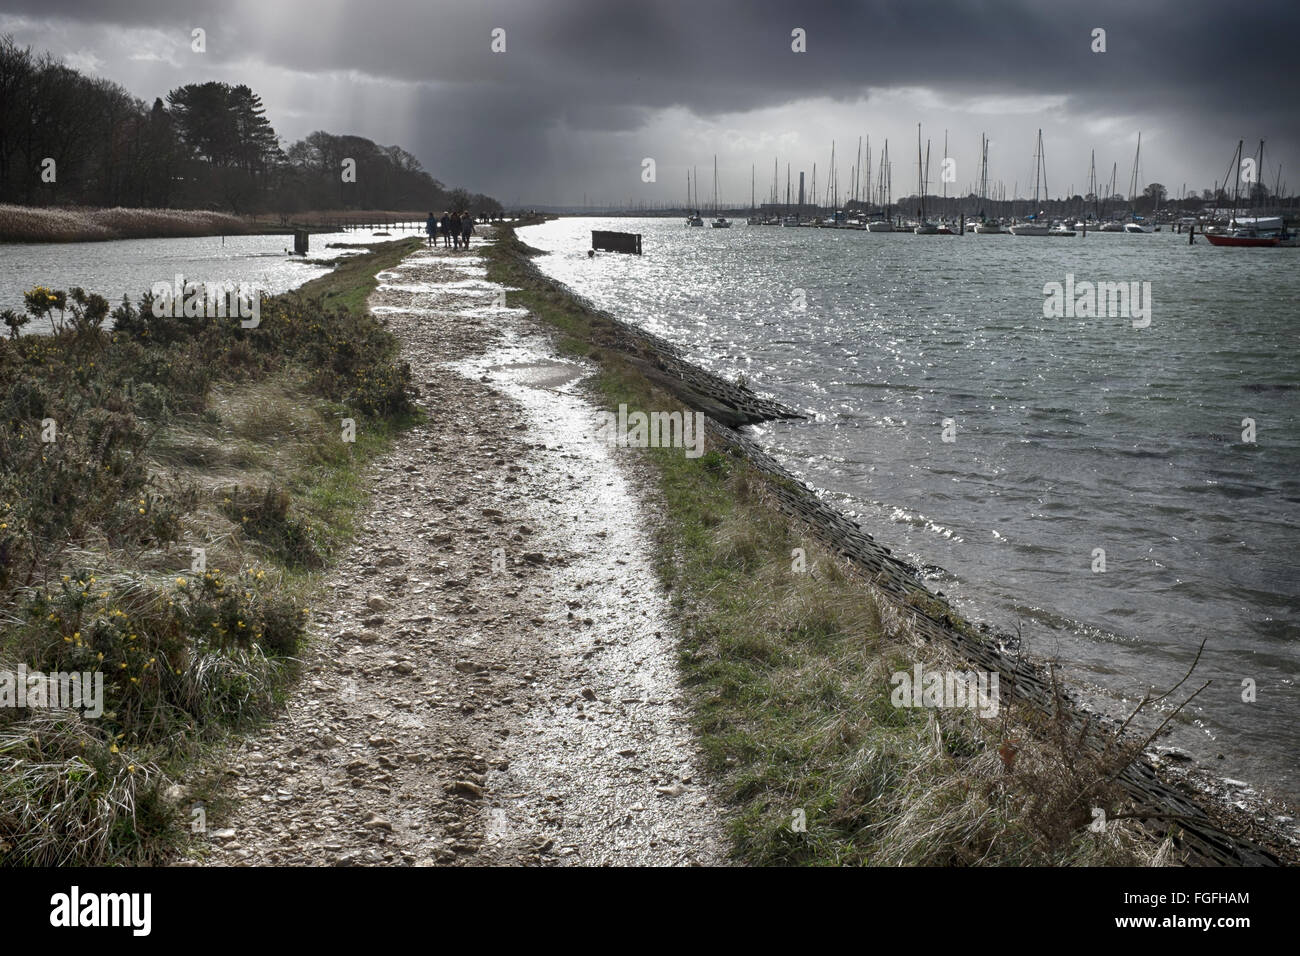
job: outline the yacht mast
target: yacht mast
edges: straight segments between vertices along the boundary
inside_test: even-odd
[[[941,180],[943,183],[943,197],[941,207],[941,219],[947,215],[947,207],[946,186],[947,180],[941,172]],[[946,162],[948,155],[948,132],[945,128],[944,160]]]
[[[861,175],[862,151],[862,137],[860,136],[858,142],[857,156],[855,163],[855,168],[854,191],[853,199],[856,207],[860,199]]]
[[[1094,198],[1094,211],[1097,219],[1100,219],[1099,199],[1096,180],[1095,167],[1095,149],[1091,151],[1089,181],[1089,188]]]

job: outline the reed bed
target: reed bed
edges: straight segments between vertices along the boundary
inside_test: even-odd
[[[35,207],[0,204],[0,241],[22,243],[96,241],[141,238],[166,238],[249,233],[255,228],[251,222],[243,218],[217,212],[201,210],[149,209],[118,207],[104,209],[83,207]]]

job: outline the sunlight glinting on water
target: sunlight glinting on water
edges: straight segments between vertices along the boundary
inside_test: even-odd
[[[688,229],[677,219],[564,219],[520,231],[525,241],[551,254],[536,260],[544,271],[611,312],[679,344],[693,361],[807,412],[806,422],[768,423],[754,431],[765,447],[925,571],[929,580],[974,617],[1024,635],[1033,654],[1059,657],[1075,679],[1095,688],[1102,708],[1181,678],[1202,639],[1210,639],[1200,672],[1214,680],[1172,739],[1203,754],[1217,754],[1215,740],[1244,757],[1224,770],[1267,777],[1295,795],[1300,789],[1292,758],[1300,748],[1300,699],[1293,680],[1300,667],[1300,581],[1293,555],[1300,495],[1300,331],[1295,310],[1270,306],[1300,297],[1294,249],[1261,254],[1187,243],[1185,235],[1096,233],[1072,239],[972,235],[956,237],[738,225],[730,230]],[[1045,284],[1075,282],[1150,282],[1150,325],[1139,317],[1044,318]],[[645,255],[586,254],[592,227],[643,233]],[[1251,705],[1239,700],[1245,675],[1272,689]],[[1246,418],[1257,422],[1257,444],[1240,440]],[[1105,551],[1106,573],[1093,572],[1096,548]],[[948,418],[955,441],[942,440]]]

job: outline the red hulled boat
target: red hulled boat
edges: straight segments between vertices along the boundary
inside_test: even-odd
[[[1278,246],[1281,241],[1280,237],[1271,237],[1251,236],[1232,234],[1225,234],[1205,233],[1204,237],[1213,245],[1220,246],[1253,247],[1263,247]]]

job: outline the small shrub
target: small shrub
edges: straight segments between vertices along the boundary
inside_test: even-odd
[[[262,488],[233,487],[226,492],[222,500],[222,510],[230,519],[238,524],[245,539],[251,539],[266,548],[290,567],[315,568],[323,566],[324,558],[317,546],[311,525],[290,514],[291,498],[285,490],[277,485],[272,484]]]

